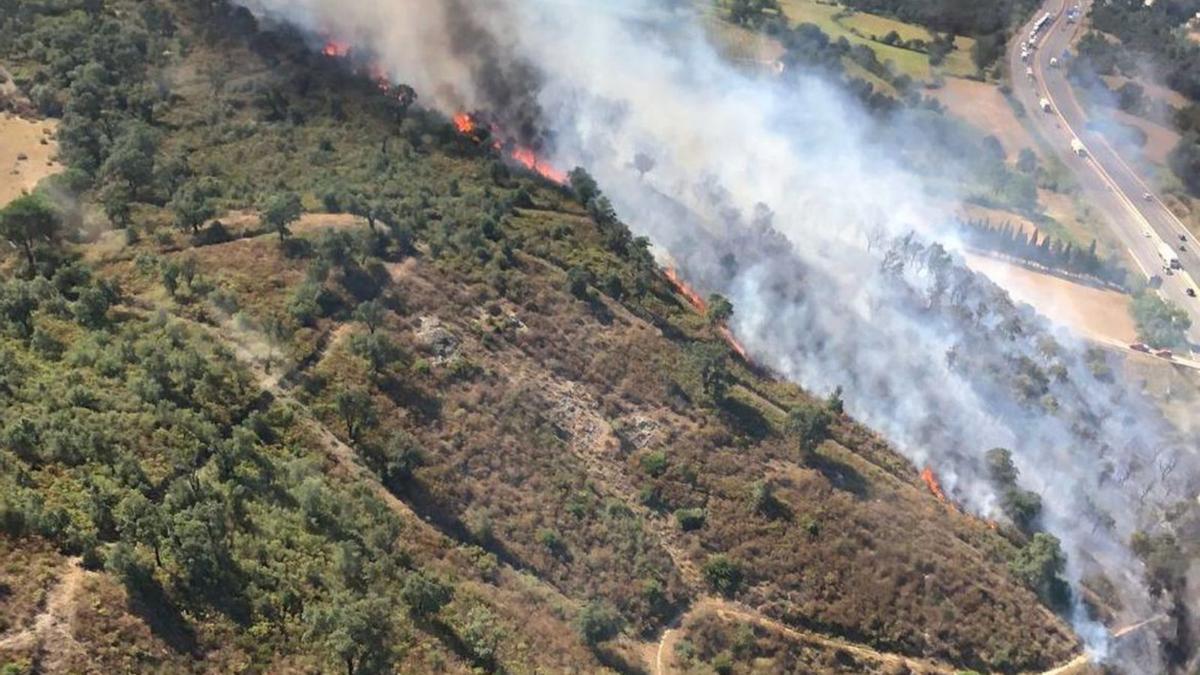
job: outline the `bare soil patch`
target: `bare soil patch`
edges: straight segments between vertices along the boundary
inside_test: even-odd
[[[1006,289],[1015,300],[1029,304],[1041,313],[1056,322],[1074,329],[1085,336],[1128,343],[1136,341],[1136,330],[1128,308],[1131,298],[1119,292],[1095,288],[1050,275],[1037,272],[1000,260],[984,256],[967,254],[966,259],[971,268],[984,274]]]
[[[31,190],[44,178],[62,170],[62,166],[52,159],[57,156],[58,146],[53,138],[58,122],[51,120],[35,121],[18,117],[6,112],[0,119],[0,206],[5,205],[23,193]]]

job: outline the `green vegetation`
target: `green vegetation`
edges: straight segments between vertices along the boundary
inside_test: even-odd
[[[995,252],[1048,268],[1090,277],[1121,287],[1125,286],[1129,271],[1115,259],[1101,257],[1096,251],[1097,243],[1093,238],[1088,248],[1077,247],[1071,241],[1065,242],[1038,231],[1027,233],[1023,227],[1014,227],[1008,223],[997,226],[986,220],[965,220],[961,224],[967,243],[981,249]]]
[[[1002,32],[1017,24],[1040,4],[1033,0],[1006,0],[982,3],[965,3],[952,0],[846,0],[846,4],[856,9],[892,16],[904,21],[927,26],[931,29],[965,35],[978,35]]]
[[[782,621],[899,653],[954,656],[963,666],[990,667],[992,644],[1004,643],[1015,668],[1034,669],[1062,661],[1075,647],[1066,625],[1045,615],[1006,568],[1017,548],[975,520],[949,516],[913,484],[914,468],[842,413],[841,393],[820,401],[789,384],[765,380],[731,355],[717,328],[733,309],[713,301],[714,316],[701,316],[677,294],[586,171],[572,171],[569,190],[518,170],[395,87],[386,92],[338,60],[321,57],[286,29],[262,30],[248,13],[223,3],[62,0],[4,13],[0,55],[47,113],[63,113],[62,148],[69,170],[37,195],[6,207],[1,223],[18,248],[0,254],[0,547],[22,565],[0,571],[13,594],[0,610],[5,627],[30,625],[39,605],[30,591],[57,583],[75,558],[94,572],[78,597],[80,653],[66,671],[240,669],[371,672],[504,671],[624,670],[630,644],[660,633],[685,607],[710,594],[730,595]],[[86,208],[97,204],[126,237],[68,243]],[[4,663],[31,660],[32,649],[0,651]]]
[[[1040,515],[1042,506],[1040,497],[1037,493],[1019,488],[1017,484],[1019,473],[1011,459],[1011,452],[1003,448],[992,448],[985,455],[991,481],[1001,495],[1001,503],[1005,513],[1019,529],[1026,533],[1030,533],[1034,530],[1037,519]]]
[[[712,555],[705,563],[702,570],[705,579],[711,588],[722,595],[729,597],[735,596],[742,587],[744,580],[744,573],[741,565],[723,554]]]
[[[1130,310],[1133,316],[1139,337],[1142,341],[1154,348],[1181,348],[1187,346],[1187,332],[1191,326],[1191,319],[1184,310],[1161,298],[1152,290],[1144,290],[1135,295]]]
[[[1040,532],[1033,535],[1029,543],[1022,548],[1011,564],[1012,573],[1037,593],[1039,598],[1049,606],[1061,610],[1068,606],[1070,599],[1070,589],[1061,575],[1065,567],[1065,558],[1061,552],[1059,540],[1048,533]]]

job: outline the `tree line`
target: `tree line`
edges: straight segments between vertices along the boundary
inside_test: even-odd
[[[1071,242],[1063,242],[1048,235],[1042,235],[1036,229],[1028,233],[1024,227],[1006,222],[1000,225],[993,225],[988,219],[966,219],[960,223],[965,240],[969,245],[985,250],[1000,253],[1049,268],[1086,276],[1123,287],[1127,280],[1128,271],[1113,259],[1103,257],[1097,253],[1097,244],[1094,238],[1087,248],[1079,247]]]

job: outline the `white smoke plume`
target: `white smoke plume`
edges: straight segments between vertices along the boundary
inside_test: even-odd
[[[498,116],[512,132],[548,140],[543,150],[558,167],[584,166],[594,175],[634,233],[649,235],[702,290],[725,293],[736,307],[732,327],[757,360],[819,394],[844,386],[849,412],[883,433],[918,466],[932,465],[950,494],[984,516],[999,517],[999,499],[988,480],[982,456],[992,446],[1011,448],[1024,486],[1044,499],[1043,526],[1062,540],[1073,584],[1100,570],[1118,587],[1129,623],[1158,614],[1126,543],[1134,531],[1158,525],[1162,505],[1196,495],[1195,458],[1133,385],[1092,372],[1098,357],[1085,358],[1085,346],[963,267],[945,199],[930,200],[920,180],[897,165],[888,137],[909,133],[902,116],[889,119],[886,131],[836,86],[816,76],[751,74],[729,64],[710,45],[690,3],[648,0],[244,0],[250,10],[370,49],[392,80],[413,85],[424,102],[449,114],[480,109]],[[1138,673],[1160,670],[1152,637],[1125,639],[1113,656]],[[1073,620],[1082,637],[1101,656],[1111,647],[1106,632],[1077,606]],[[653,156],[656,166],[643,178],[631,166],[638,152]]]

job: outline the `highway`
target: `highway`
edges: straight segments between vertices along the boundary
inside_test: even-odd
[[[1072,170],[1083,192],[1083,199],[1101,214],[1117,240],[1124,246],[1137,269],[1130,271],[1145,279],[1154,274],[1163,278],[1160,296],[1186,309],[1194,325],[1188,336],[1194,346],[1200,343],[1200,297],[1187,296],[1187,289],[1200,290],[1195,281],[1200,275],[1200,243],[1169,210],[1149,186],[1101,134],[1089,129],[1088,117],[1067,80],[1064,54],[1082,31],[1088,8],[1088,2],[1080,2],[1080,18],[1075,24],[1067,21],[1067,9],[1075,4],[1074,0],[1049,0],[1014,37],[1008,51],[1013,94],[1024,107],[1032,127],[1054,154]],[[1022,45],[1028,40],[1034,24],[1044,13],[1049,13],[1054,17],[1037,35],[1035,48],[1027,62],[1021,60]],[[1173,249],[1184,268],[1166,275],[1161,253],[1163,246]],[[1080,157],[1072,148],[1072,139],[1078,139],[1084,149]],[[1051,111],[1044,112],[1039,104],[1043,97],[1050,102]],[[1058,58],[1058,66],[1051,66],[1051,58]],[[1027,68],[1032,69],[1033,77],[1027,76]]]

